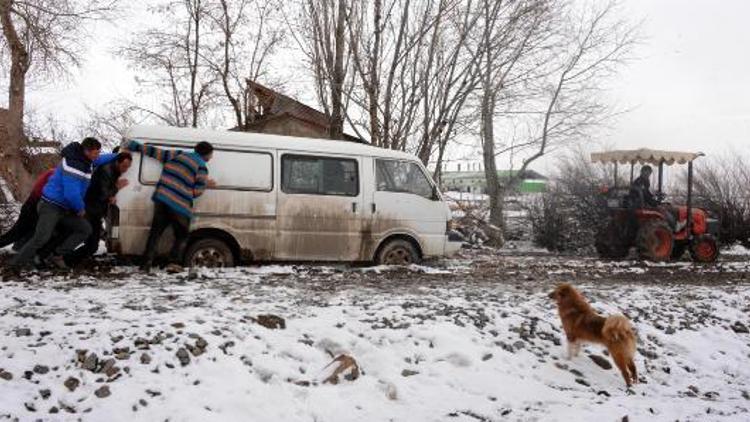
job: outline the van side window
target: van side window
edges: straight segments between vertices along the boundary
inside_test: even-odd
[[[433,191],[432,185],[427,178],[420,167],[416,163],[403,161],[379,159],[376,162],[376,175],[377,191],[384,191],[409,193],[421,196],[430,199]]]
[[[265,152],[242,151],[217,148],[214,152],[212,160],[207,165],[210,177],[217,182],[215,189],[241,190],[256,191],[271,191],[273,187],[273,158],[272,154]],[[156,184],[159,179],[163,165],[156,160],[145,156],[141,161],[140,168],[140,177],[141,183],[149,185]],[[154,144],[160,148],[172,150],[178,149],[185,151],[192,151],[191,147],[179,147]]]
[[[356,159],[348,159],[294,155],[283,155],[282,160],[282,192],[293,194],[315,194],[324,195],[357,196],[359,192],[358,167]]]

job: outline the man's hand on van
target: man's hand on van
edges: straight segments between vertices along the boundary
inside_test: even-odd
[[[210,188],[214,188],[217,186],[217,182],[213,179],[212,178],[208,178],[206,182],[206,185]]]
[[[130,140],[126,145],[126,150],[133,151],[140,151],[141,144],[138,142],[134,140]]]
[[[129,184],[129,181],[126,179],[119,179],[116,185],[118,190],[120,190],[125,187]]]

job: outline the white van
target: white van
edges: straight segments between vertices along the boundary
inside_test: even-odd
[[[227,266],[250,261],[338,261],[401,264],[417,263],[424,258],[449,255],[460,247],[460,239],[450,233],[451,212],[421,162],[414,155],[350,142],[300,138],[262,134],[167,127],[138,126],[131,129],[126,139],[169,149],[190,149],[200,141],[209,141],[215,148],[212,160],[208,164],[209,176],[218,183],[196,200],[190,238],[186,247],[184,260],[188,265]],[[124,176],[130,182],[119,194],[108,221],[107,242],[109,251],[125,255],[139,255],[143,253],[153,213],[151,196],[162,169],[161,162],[135,153],[133,164]],[[171,236],[164,235],[159,250],[165,253],[171,242]]]

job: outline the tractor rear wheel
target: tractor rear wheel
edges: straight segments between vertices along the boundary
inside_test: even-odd
[[[636,241],[639,256],[643,259],[660,262],[670,260],[674,242],[673,234],[668,224],[662,220],[650,220],[642,223],[638,230]]]
[[[704,234],[696,237],[693,241],[690,247],[690,253],[693,261],[703,263],[711,263],[717,260],[719,253],[719,248],[718,243],[715,237],[709,234]]]

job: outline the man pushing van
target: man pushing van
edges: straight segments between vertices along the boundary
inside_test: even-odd
[[[106,164],[116,159],[117,154],[101,154],[101,144],[96,138],[87,137],[81,143],[73,142],[61,150],[62,161],[43,188],[41,198],[37,206],[38,220],[32,237],[10,262],[10,267],[14,272],[29,264],[35,257],[37,253],[50,239],[58,226],[67,232],[65,239],[58,247],[49,262],[60,268],[67,268],[63,257],[71,253],[86,240],[93,229],[85,218],[85,208],[84,197],[88,189],[93,169],[98,166]]]
[[[144,254],[141,269],[147,272],[151,270],[158,242],[165,229],[171,225],[174,232],[174,242],[170,251],[170,267],[178,266],[188,235],[194,200],[202,195],[206,187],[210,187],[214,185],[213,181],[208,178],[207,162],[213,157],[213,146],[207,142],[199,142],[192,151],[170,150],[158,148],[151,145],[144,145],[136,141],[131,141],[128,145],[128,149],[156,159],[164,165],[152,198],[154,205],[154,212],[150,230]]]

